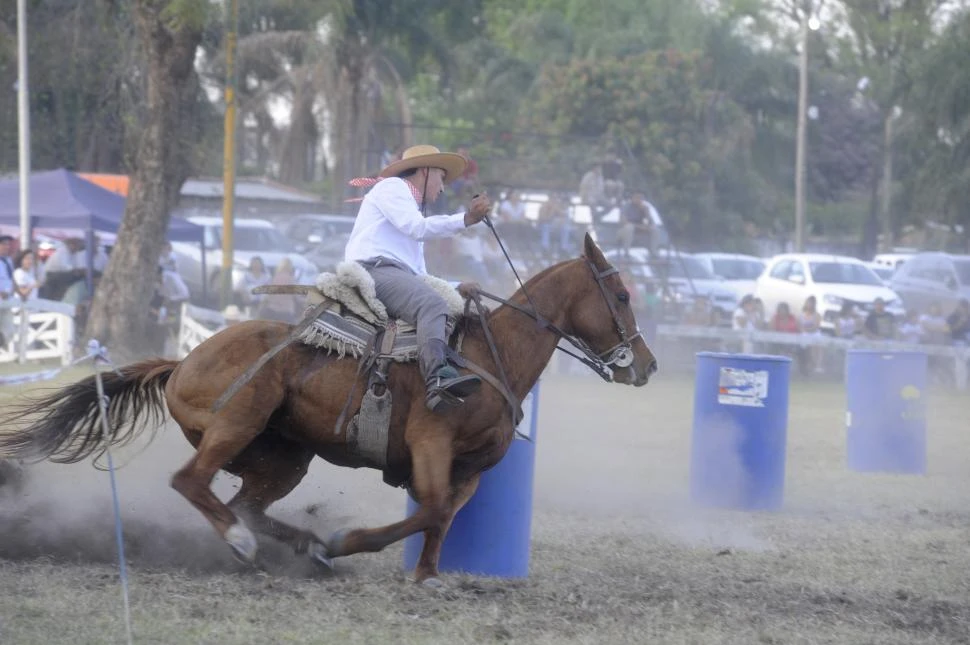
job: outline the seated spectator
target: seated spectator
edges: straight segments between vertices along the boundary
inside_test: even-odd
[[[820,337],[822,317],[817,310],[817,301],[815,296],[809,296],[803,304],[801,315],[799,321],[799,327],[802,334]],[[805,360],[801,368],[807,372],[813,371],[818,373],[823,371],[822,360],[823,356],[822,352],[823,348],[819,345],[813,344],[805,348],[804,355]]]
[[[873,309],[868,315],[865,320],[864,327],[864,333],[868,338],[876,340],[889,340],[895,338],[896,332],[896,325],[894,316],[885,310],[885,301],[881,298],[877,298],[873,304]]]
[[[942,308],[939,302],[934,302],[930,304],[927,312],[921,315],[919,321],[922,328],[923,341],[928,344],[944,345],[949,343],[949,329],[946,319],[942,313]]]
[[[912,344],[920,344],[923,339],[923,334],[922,327],[919,320],[919,312],[915,309],[908,310],[904,319],[899,325],[897,330],[898,338],[901,342]]]
[[[946,320],[950,333],[952,342],[956,344],[962,344],[970,342],[970,301],[961,298],[955,310],[948,316]]]
[[[552,234],[558,229],[560,233],[558,252],[560,256],[564,254],[568,248],[569,228],[568,202],[557,193],[553,193],[545,203],[540,207],[538,215],[538,224],[540,235],[540,242],[545,253],[553,253]]]
[[[738,307],[734,312],[732,316],[732,329],[736,331],[751,331],[757,329],[757,317],[755,305],[755,298],[750,294],[743,297]]]
[[[767,329],[767,320],[764,303],[760,298],[754,298],[753,316],[754,324],[756,329]]]
[[[642,191],[635,191],[628,202],[623,205],[620,212],[620,224],[617,233],[617,241],[621,256],[627,256],[632,245],[646,245],[652,257],[656,251],[654,240],[654,227],[649,208]]]
[[[798,319],[792,313],[787,303],[781,303],[776,307],[776,312],[772,320],[772,331],[788,333],[799,333],[800,329]]]
[[[834,329],[837,336],[841,338],[853,338],[860,330],[860,323],[856,314],[853,303],[849,302],[843,302],[839,315],[835,322]]]

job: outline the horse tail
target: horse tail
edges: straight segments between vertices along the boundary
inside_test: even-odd
[[[4,424],[27,421],[27,426],[13,432],[0,434],[0,456],[38,462],[47,459],[56,463],[75,463],[93,455],[99,455],[110,446],[119,446],[128,443],[148,428],[154,433],[164,419],[164,388],[179,361],[152,359],[124,366],[118,372],[104,371],[101,375],[105,395],[108,399],[107,416],[110,438],[105,438],[100,416],[96,377],[92,375],[38,399],[33,399],[15,406],[12,415],[7,417]]]

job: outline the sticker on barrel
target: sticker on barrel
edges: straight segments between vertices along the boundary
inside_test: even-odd
[[[768,392],[769,375],[766,370],[750,371],[728,367],[721,367],[719,376],[718,389],[718,403],[725,405],[732,405],[750,407],[764,407]]]

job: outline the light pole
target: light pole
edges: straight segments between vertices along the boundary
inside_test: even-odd
[[[30,177],[30,135],[27,48],[27,25],[26,0],[17,0],[18,70],[18,111],[19,183],[20,248],[25,249],[31,246],[29,183]]]
[[[817,30],[820,26],[817,18],[811,15],[810,6],[807,2],[802,9],[800,27],[799,80],[796,139],[795,180],[795,252],[804,252],[805,208],[804,182],[805,174],[805,151],[808,91],[808,36],[809,30]]]
[[[226,74],[224,130],[223,211],[221,280],[220,287],[220,307],[224,308],[231,304],[232,293],[234,205],[235,174],[236,100],[236,50],[239,19],[239,0],[230,0],[227,9]]]

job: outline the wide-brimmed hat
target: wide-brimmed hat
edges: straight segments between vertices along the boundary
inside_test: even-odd
[[[444,183],[449,183],[458,178],[464,170],[467,163],[464,157],[455,153],[443,153],[437,147],[430,145],[415,145],[405,150],[400,160],[391,163],[380,172],[379,176],[384,178],[396,176],[405,171],[425,167],[439,168],[445,171]]]

